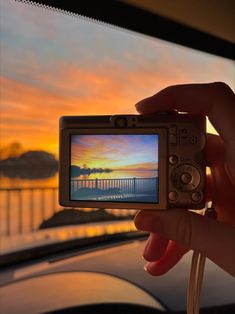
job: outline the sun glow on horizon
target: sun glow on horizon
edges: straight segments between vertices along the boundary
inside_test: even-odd
[[[60,116],[65,115],[129,114],[136,113],[134,105],[139,100],[155,93],[169,85],[187,83],[218,81],[225,81],[229,86],[234,87],[234,64],[228,60],[159,40],[94,23],[90,21],[19,2],[0,0],[0,20],[1,34],[0,38],[1,66],[0,76],[1,146],[6,153],[9,145],[16,142],[21,144],[23,151],[34,150],[44,150],[52,153],[58,158],[58,121]],[[136,165],[136,169],[147,166],[137,161],[133,161]],[[214,133],[215,131],[209,122],[208,131]],[[122,165],[117,163],[116,169],[121,169]],[[131,169],[131,164],[125,166]]]
[[[121,170],[157,170],[158,166],[158,135],[154,134],[150,134],[146,135],[71,135],[71,165],[75,165],[81,168],[100,169]]]

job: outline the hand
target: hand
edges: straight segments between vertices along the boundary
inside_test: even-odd
[[[226,271],[235,276],[235,159],[235,96],[232,90],[224,83],[213,83],[209,84],[196,84],[169,86],[158,93],[137,103],[136,107],[139,113],[144,114],[157,113],[158,111],[175,110],[184,112],[207,115],[220,136],[208,134],[207,153],[207,162],[213,167],[215,175],[216,198],[216,210],[218,214],[217,221],[202,216],[192,212],[179,209],[164,211],[140,211],[135,218],[135,224],[138,229],[147,231],[151,233],[144,250],[143,256],[148,262],[145,267],[146,271],[153,275],[161,275],[165,273],[169,270],[181,259],[183,255],[191,249],[204,254],[210,259]],[[207,199],[211,199],[210,185],[207,183]]]

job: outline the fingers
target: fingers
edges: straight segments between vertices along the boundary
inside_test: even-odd
[[[169,240],[159,234],[155,233],[151,233],[145,247],[144,251],[143,256],[146,260],[150,262],[145,265],[145,270],[151,274],[156,276],[161,275],[167,272],[178,263],[178,262],[187,251],[188,253],[188,249],[175,243],[175,242]]]
[[[155,261],[161,257],[162,257],[166,250],[169,240],[159,234],[155,233],[151,233],[145,247],[144,254],[143,252],[143,257],[148,261]]]
[[[184,254],[188,252],[188,249],[184,247],[179,245],[173,241],[169,241],[167,247],[163,256],[158,260],[153,261],[145,265],[145,270],[152,275],[157,276],[165,274],[167,272],[176,265],[183,256]]]
[[[178,85],[167,87],[151,97],[145,99],[136,104],[136,108],[139,113],[144,114],[155,113],[160,111],[173,110],[175,109],[182,112],[207,115],[218,132],[226,142],[235,138],[235,127],[234,123],[235,109],[235,97],[233,91],[225,83],[217,82],[218,83],[204,84],[192,84]]]
[[[225,162],[228,176],[235,187],[235,122],[234,124],[235,116],[235,95],[227,84],[219,82],[215,83],[205,84],[194,84],[178,85],[167,87],[151,97],[145,99],[136,104],[137,111],[142,114],[155,113],[161,111],[177,110],[183,112],[207,115],[215,128],[222,138],[225,144],[226,157]]]
[[[208,202],[212,201],[212,197],[213,193],[212,188],[212,178],[210,174],[207,174],[206,179],[206,202]]]
[[[222,214],[222,209],[226,208],[226,213],[229,209],[234,210],[234,200],[232,197],[234,193],[235,179],[235,97],[233,92],[225,83],[214,83],[210,84],[195,84],[172,86],[161,91],[153,96],[143,100],[136,105],[138,111],[143,114],[155,113],[159,111],[172,111],[176,110],[190,113],[207,115],[222,138],[208,136],[207,155],[207,160],[215,170],[216,183],[217,188],[217,203],[216,207]],[[196,251],[204,254],[221,267],[235,276],[235,252],[234,248],[235,238],[235,227],[226,224],[213,221],[205,217],[183,210],[170,210],[166,211],[142,211],[136,217],[135,222],[138,229],[160,234],[164,238],[170,239],[183,246],[194,249]],[[174,260],[168,257],[172,254],[177,261],[177,254],[170,253],[170,242],[166,249],[160,258],[147,266],[149,272],[155,274],[163,267],[172,267]],[[144,255],[153,258],[152,252],[155,245],[153,239],[149,244]],[[226,217],[221,215],[219,218],[227,222],[231,219],[232,215]],[[158,248],[162,242],[158,240],[157,243]],[[210,188],[206,193],[210,195]],[[161,248],[163,253],[163,245]]]
[[[212,200],[212,193],[214,199],[216,202],[216,209],[218,216],[218,220],[231,224],[235,224],[235,216],[234,211],[235,205],[234,190],[234,186],[232,180],[228,177],[229,171],[225,167],[225,152],[224,143],[220,137],[212,134],[207,134],[207,147],[206,152],[207,164],[210,164],[214,171],[214,178],[215,182],[213,183],[211,177],[207,177],[206,194],[206,200],[208,201]],[[213,186],[213,191],[211,190]]]
[[[223,168],[225,156],[224,158],[224,145],[222,140],[219,136],[211,134],[207,134],[206,158],[207,160],[206,164],[214,169],[219,166],[221,168]],[[207,202],[212,201],[212,196],[214,196],[213,193],[214,193],[213,188],[215,188],[215,184],[214,186],[211,174],[207,173],[206,181],[206,200]]]
[[[207,138],[206,153],[207,164],[212,166],[214,167],[219,165],[221,166],[222,165],[223,167],[225,160],[225,152],[224,143],[221,138],[217,135],[211,134],[207,134]]]
[[[162,211],[140,211],[135,218],[135,224],[138,229],[150,232],[159,233],[164,237],[172,240],[182,246],[204,254],[221,267],[235,276],[235,252],[234,248],[235,238],[235,228],[232,226],[214,221],[210,219],[188,211],[177,209],[172,210]]]

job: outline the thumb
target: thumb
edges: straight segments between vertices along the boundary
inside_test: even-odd
[[[226,149],[226,155],[225,168],[229,178],[235,188],[235,140],[228,142],[225,147]]]
[[[138,229],[150,232],[156,232],[169,239],[174,241],[179,244],[194,250],[205,255],[225,270],[235,276],[235,252],[234,248],[235,238],[235,229],[233,226],[218,222],[206,217],[204,217],[195,213],[179,209],[173,209],[175,210],[157,211],[140,211],[135,218],[135,224]]]

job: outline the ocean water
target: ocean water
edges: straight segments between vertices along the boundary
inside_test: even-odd
[[[107,173],[92,173],[89,175],[82,175],[75,177],[71,178],[74,179],[111,179],[130,178],[147,178],[156,177],[158,173],[157,171],[116,171],[118,170]]]

